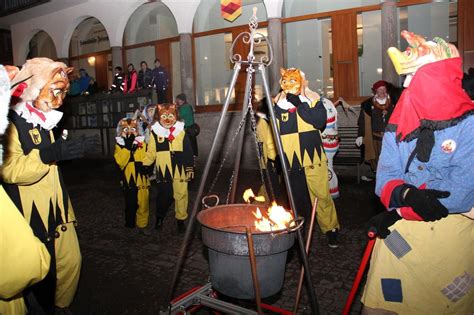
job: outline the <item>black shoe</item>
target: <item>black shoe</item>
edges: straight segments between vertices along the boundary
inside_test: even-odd
[[[181,234],[185,232],[185,225],[184,220],[177,220],[177,229],[179,234]]]
[[[339,244],[338,239],[338,229],[333,229],[333,230],[326,232],[326,234],[328,241],[328,246],[331,248],[338,248]]]
[[[155,228],[156,229],[158,230],[162,228],[163,224],[163,221],[164,219],[160,217],[158,217],[156,221]]]

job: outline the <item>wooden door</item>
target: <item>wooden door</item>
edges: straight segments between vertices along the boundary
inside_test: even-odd
[[[155,53],[156,59],[160,59],[161,66],[165,68],[168,74],[169,84],[167,92],[167,96],[168,102],[172,103],[174,101],[172,97],[172,64],[171,51],[170,42],[166,41],[168,42],[159,42],[155,44]],[[154,63],[151,67],[153,69],[154,67]]]
[[[109,86],[108,81],[108,77],[107,73],[108,69],[107,56],[106,54],[102,54],[100,55],[96,55],[95,58],[95,79],[97,83],[97,86],[99,90],[104,89],[106,90]]]
[[[458,0],[458,43],[460,54],[463,59],[463,64],[464,72],[467,72],[469,68],[474,68],[474,19],[472,18],[474,15],[474,1],[470,0]]]
[[[334,95],[336,99],[341,96],[348,100],[355,99],[358,97],[358,61],[357,38],[357,14],[354,10],[352,12],[334,15],[332,18],[332,36],[333,56],[334,78]]]

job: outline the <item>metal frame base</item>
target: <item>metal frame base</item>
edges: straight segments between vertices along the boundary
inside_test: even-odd
[[[257,315],[258,312],[248,309],[226,302],[218,300],[215,296],[215,292],[212,288],[212,283],[208,283],[200,287],[192,289],[172,301],[167,311],[160,311],[160,315],[190,314],[201,307],[208,307],[214,310],[222,312],[225,314],[242,314]],[[262,308],[284,315],[294,314],[289,311],[268,305],[262,304]]]

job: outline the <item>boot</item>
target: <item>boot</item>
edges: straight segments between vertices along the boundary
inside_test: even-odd
[[[155,225],[155,229],[160,230],[162,228],[163,224],[163,222],[164,218],[160,217],[157,217],[156,223]]]
[[[185,225],[184,220],[177,220],[177,229],[179,234],[181,234],[185,232]]]

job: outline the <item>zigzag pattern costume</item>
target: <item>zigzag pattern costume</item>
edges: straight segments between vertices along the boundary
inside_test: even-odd
[[[117,137],[115,146],[114,159],[122,172],[121,175],[122,188],[124,192],[126,208],[125,211],[125,226],[130,227],[144,228],[148,225],[149,209],[149,189],[150,183],[147,175],[143,170],[142,162],[146,154],[146,144],[144,141],[144,136],[139,136],[135,138],[132,150],[125,147],[124,141],[122,137]]]
[[[157,170],[156,174],[158,186],[157,207],[157,219],[163,219],[172,203],[175,202],[175,216],[177,220],[185,220],[188,215],[187,211],[188,205],[188,182],[186,176],[186,170],[193,167],[193,152],[190,141],[184,130],[184,122],[177,121],[171,129],[167,129],[163,127],[157,121],[152,127],[151,137],[149,142],[146,156],[142,163],[145,165],[151,165],[155,163]]]
[[[297,107],[285,99],[280,99],[274,107],[286,160],[290,168],[290,180],[298,213],[309,220],[311,213],[312,204],[316,196],[318,197],[317,218],[321,231],[325,233],[339,227],[335,206],[330,194],[329,189],[327,158],[323,148],[320,131],[326,126],[326,110],[320,99],[313,102],[299,94],[300,99],[303,103]]]
[[[71,303],[77,287],[80,272],[81,258],[78,241],[75,229],[75,215],[58,167],[55,163],[49,164],[43,163],[40,157],[39,150],[55,141],[51,130],[63,114],[56,111],[46,112],[46,122],[40,121],[36,115],[38,111],[27,103],[18,103],[10,113],[10,123],[7,133],[8,142],[6,148],[5,163],[2,168],[4,187],[10,197],[30,225],[36,237],[40,239],[46,246],[51,256],[51,266],[48,274],[45,279],[30,288],[40,304],[45,310],[49,310],[55,306],[66,307]],[[59,115],[59,119],[53,117]]]

